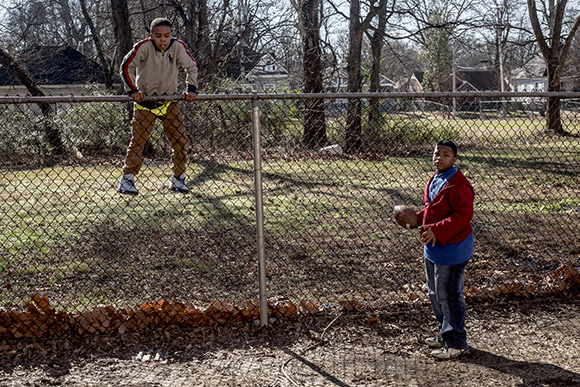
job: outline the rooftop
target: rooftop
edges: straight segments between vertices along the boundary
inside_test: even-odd
[[[95,61],[87,57],[72,47],[66,46],[37,46],[26,50],[19,55],[18,60],[29,72],[36,83],[43,85],[82,84],[95,83],[104,83],[103,67]],[[16,85],[20,84],[19,80],[7,69],[0,65],[0,86]]]

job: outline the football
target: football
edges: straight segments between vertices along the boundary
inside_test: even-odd
[[[405,205],[398,205],[393,208],[393,215],[396,221],[400,226],[405,227],[409,229],[411,228],[415,228],[419,226],[419,219],[416,214],[414,210],[410,207]]]

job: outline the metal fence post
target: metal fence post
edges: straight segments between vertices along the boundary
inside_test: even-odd
[[[260,103],[256,96],[252,99],[252,110],[254,165],[255,199],[257,243],[259,280],[259,296],[260,318],[260,327],[268,326],[268,311],[266,285],[266,268],[265,259],[264,236],[263,196],[262,179],[261,154],[260,133],[260,122],[259,111]]]

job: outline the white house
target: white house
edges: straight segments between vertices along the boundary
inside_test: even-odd
[[[285,67],[280,64],[271,54],[264,54],[258,62],[245,76],[253,91],[260,92],[281,92],[286,90],[290,87],[289,76],[288,72]]]
[[[511,73],[510,86],[511,90],[517,92],[543,92],[547,90],[547,68],[544,60],[542,56],[537,56],[521,67],[514,69]]]

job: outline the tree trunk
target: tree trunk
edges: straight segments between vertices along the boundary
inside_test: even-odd
[[[32,96],[44,96],[44,94],[38,87],[25,68],[21,66],[19,62],[14,59],[9,53],[0,48],[0,63],[11,71],[27,89]],[[38,103],[44,118],[43,123],[45,136],[48,143],[51,147],[54,155],[62,155],[64,152],[64,148],[61,136],[58,130],[52,126],[52,119],[54,115],[54,111],[50,104],[43,102]]]
[[[560,98],[556,97],[547,97],[546,114],[546,128],[547,132],[561,135],[566,133],[561,122],[561,103]],[[561,91],[560,78],[555,70],[548,64],[548,90],[551,91],[557,92]]]
[[[362,40],[362,26],[360,20],[360,0],[352,0],[350,6],[349,39],[349,50],[347,58],[348,84],[347,86],[348,92],[356,93],[361,91],[361,62]],[[357,152],[360,148],[362,144],[361,111],[361,100],[352,98],[348,100],[347,109],[347,118],[345,138],[345,152],[350,153]]]
[[[386,11],[386,0],[381,0],[380,4],[379,19],[377,28],[370,38],[372,55],[372,64],[370,74],[370,79],[369,92],[380,92],[380,68],[382,51],[384,44],[384,34],[387,20]],[[369,129],[376,132],[380,126],[380,100],[377,98],[371,98],[369,102]]]
[[[382,50],[382,37],[377,37],[376,32],[371,40],[372,61],[370,75],[369,92],[380,92],[380,57]],[[379,127],[379,118],[380,114],[379,105],[380,102],[378,98],[371,98],[369,101],[369,124],[370,128],[375,129]]]
[[[196,43],[195,39],[196,33],[195,35],[195,30],[197,26],[197,21],[196,16],[198,12],[198,2],[195,0],[188,0],[189,6],[189,14],[184,14],[184,21],[183,19],[185,30],[185,37],[189,46],[194,53],[194,46]]]
[[[217,67],[216,62],[216,57],[215,52],[220,49],[219,44],[215,43],[212,44],[212,40],[210,38],[210,30],[208,14],[208,7],[207,0],[199,0],[198,28],[196,45],[200,56],[201,62],[199,66],[200,70],[200,78],[208,84],[212,84],[214,81]],[[226,13],[226,9],[222,9],[223,15],[224,17]],[[223,5],[224,7],[230,2],[226,0]],[[217,35],[221,35],[222,31],[217,31]]]
[[[321,5],[321,0],[305,0],[300,2],[299,19],[301,27],[304,55],[303,62],[305,93],[323,93],[323,88],[321,51],[320,44],[320,22],[319,13]],[[305,99],[303,144],[310,148],[316,148],[327,144],[324,101],[321,99]]]
[[[105,84],[106,88],[110,90],[114,89],[113,81],[112,72],[108,62],[104,54],[100,40],[97,32],[93,22],[86,6],[86,0],[80,0],[81,10],[87,24],[90,30],[93,41],[96,49],[100,64],[103,68],[103,72]]]
[[[349,27],[349,50],[347,60],[348,82],[348,91],[355,93],[361,91],[361,58],[363,34],[369,27],[372,20],[378,12],[380,8],[375,6],[376,0],[370,1],[368,14],[361,23],[360,4],[360,0],[351,0],[350,4]],[[347,109],[347,118],[345,138],[345,151],[351,153],[359,151],[362,144],[362,121],[361,117],[362,111],[362,106],[361,99],[350,98],[348,102]]]
[[[66,44],[71,47],[76,47],[76,43],[82,42],[83,38],[80,36],[79,29],[75,28],[75,22],[73,18],[68,0],[59,0],[58,3],[60,6],[60,23],[64,23],[65,27],[66,34],[64,38]]]
[[[574,36],[580,27],[580,16],[574,16],[575,20],[565,40],[561,35],[567,0],[550,3],[549,10],[550,28],[548,36],[545,36],[539,18],[535,0],[527,0],[529,14],[532,28],[542,55],[546,63],[548,76],[548,80],[547,91],[556,92],[561,90],[560,81],[560,76],[566,60],[571,45],[574,40]],[[546,126],[546,131],[551,133],[560,134],[566,134],[561,121],[560,100],[558,97],[548,97],[547,102],[546,117],[547,121]]]
[[[123,57],[132,49],[133,43],[132,33],[129,16],[128,1],[126,0],[111,0],[111,10],[114,36],[118,46],[117,57],[115,59],[116,69],[118,69]]]
[[[184,34],[186,43],[189,45],[195,58],[197,59],[199,55],[198,54],[196,44],[197,44],[196,39],[197,17],[199,14],[198,10],[199,2],[196,0],[187,0],[188,7],[186,8],[179,2],[171,2],[176,11],[179,15],[182,20],[185,32]],[[185,10],[189,10],[189,13]]]

